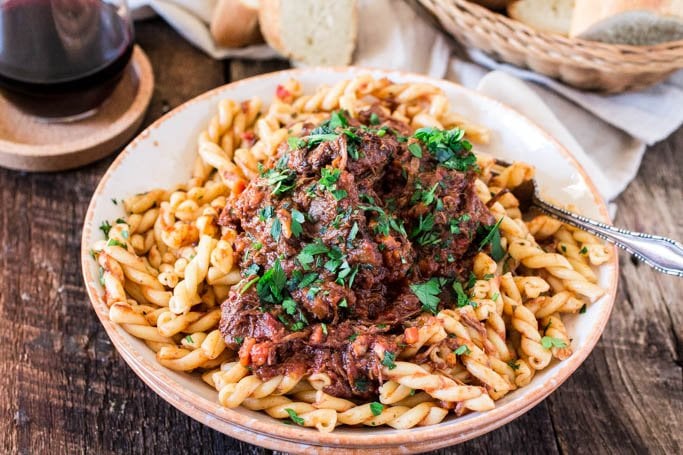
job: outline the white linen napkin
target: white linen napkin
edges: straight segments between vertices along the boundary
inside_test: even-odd
[[[394,69],[427,74],[433,77],[450,79],[494,97],[518,110],[548,131],[570,150],[583,165],[606,200],[615,199],[636,175],[646,146],[665,138],[683,124],[683,71],[678,72],[661,84],[639,92],[609,96],[579,91],[547,77],[506,64],[502,64],[477,51],[470,52],[470,57],[476,64],[455,59],[445,37],[419,16],[402,0],[359,0],[359,33],[354,65]],[[266,46],[251,46],[239,49],[219,48],[213,42],[207,28],[216,0],[129,0],[136,17],[143,17],[152,10],[161,16],[189,41],[214,58],[232,57],[262,59],[275,57],[276,53]]]

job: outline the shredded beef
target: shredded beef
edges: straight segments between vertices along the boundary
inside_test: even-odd
[[[494,219],[474,190],[475,169],[463,172],[443,167],[424,149],[421,158],[410,151],[410,126],[387,117],[378,106],[359,113],[357,120],[344,117],[335,130],[330,122],[319,126],[305,125],[303,136],[309,140],[293,146],[285,142],[279,147],[277,161],[250,182],[242,194],[221,213],[220,224],[236,230],[235,251],[243,272],[243,280],[234,287],[223,305],[220,329],[227,344],[236,349],[245,339],[251,342],[253,371],[263,378],[286,373],[308,374],[325,372],[333,381],[324,391],[338,397],[372,397],[381,383],[381,370],[399,353],[404,327],[410,327],[424,306],[409,286],[435,277],[466,281],[478,248],[478,228],[492,226]],[[456,297],[445,291],[440,295],[440,308],[452,305]],[[315,246],[319,253],[301,256]],[[311,145],[314,137],[325,139]],[[254,356],[254,349],[267,355]]]

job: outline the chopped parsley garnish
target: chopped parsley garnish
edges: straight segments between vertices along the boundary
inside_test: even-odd
[[[329,190],[330,189],[336,188],[335,185],[339,178],[341,173],[341,170],[337,168],[332,168],[326,167],[321,169],[321,177],[318,183],[322,187]]]
[[[303,139],[298,137],[292,136],[287,139],[288,147],[289,145],[290,150],[295,150],[300,148],[306,145],[306,141]]]
[[[349,336],[348,340],[351,342],[355,341],[359,334],[357,333],[353,333],[353,334]]]
[[[281,222],[279,218],[275,217],[273,220],[270,231],[271,235],[275,241],[279,241],[282,231],[282,226]]]
[[[396,368],[395,360],[396,356],[395,354],[389,351],[385,351],[384,356],[381,362],[382,365],[385,366],[390,370]]]
[[[294,236],[298,238],[303,231],[302,225],[305,221],[305,217],[303,213],[295,209],[291,210],[291,231]]]
[[[247,277],[258,274],[260,270],[260,266],[256,263],[252,263],[249,267],[245,268],[242,272],[245,277]]]
[[[588,306],[584,303],[581,308],[580,307],[579,313],[582,314],[586,313],[587,307]]]
[[[497,302],[497,301],[500,296],[501,295],[497,292],[495,292],[492,297],[491,299],[493,302]]]
[[[326,335],[328,335],[327,325],[325,323],[321,323],[322,332]]]
[[[289,416],[292,421],[293,422],[298,425],[303,426],[304,424],[304,419],[298,416],[298,415],[294,410],[290,408],[286,408],[285,410]]]
[[[480,243],[479,250],[482,250],[487,244],[491,243],[491,256],[495,261],[499,261],[506,255],[501,245],[501,239],[499,227],[503,219],[502,217],[491,227],[485,227],[483,228],[487,233]]]
[[[285,296],[283,292],[285,288],[287,278],[278,257],[275,261],[272,267],[265,272],[259,279],[257,283],[257,291],[260,301],[273,304],[277,304],[283,301]]]
[[[282,301],[282,307],[285,311],[287,314],[292,315],[296,314],[297,310],[297,305],[296,301],[290,298],[286,298],[286,299]]]
[[[372,113],[369,118],[369,121],[371,125],[377,125],[380,123],[380,119],[378,115],[376,113]]]
[[[408,145],[408,149],[412,155],[418,158],[422,158],[423,154],[422,155],[422,150],[419,144],[417,143],[411,143]]]
[[[406,232],[402,221],[396,219],[392,216],[388,215],[382,208],[374,204],[374,200],[366,195],[365,199],[368,200],[371,205],[362,205],[358,207],[365,211],[371,211],[377,213],[377,218],[376,223],[373,228],[374,232],[387,237],[392,229],[400,234],[405,236]]]
[[[243,288],[239,291],[240,295],[244,294],[252,285],[260,280],[260,277],[257,276],[245,284]]]
[[[126,244],[124,243],[122,243],[115,239],[109,239],[106,244],[106,246],[118,246],[124,248],[126,248]]]
[[[428,213],[424,216],[420,215],[417,226],[411,232],[410,238],[417,241],[421,246],[426,246],[435,244],[440,241],[439,233],[432,231],[435,221],[434,213]]]
[[[332,190],[331,193],[337,201],[343,199],[348,196],[348,192],[346,190],[340,189],[334,189],[336,190]]]
[[[194,341],[191,335],[187,335],[185,338],[185,340],[189,343],[194,343]]]
[[[431,312],[433,314],[437,314],[438,308],[438,304],[441,302],[439,296],[441,292],[441,286],[445,283],[445,279],[432,278],[423,284],[411,284],[410,287],[411,291],[415,294],[423,305],[422,310]]]
[[[471,351],[468,346],[463,344],[464,345],[459,346],[455,351],[454,349],[454,354],[459,355],[467,355],[471,354]]]
[[[435,194],[436,190],[440,184],[439,182],[435,183],[431,189],[427,191],[424,190],[421,183],[417,182],[416,185],[416,190],[413,194],[410,201],[412,205],[413,204],[420,202],[424,203],[427,206],[431,205],[436,199]]]
[[[547,349],[556,348],[564,348],[568,346],[565,341],[561,339],[553,337],[545,336],[541,340],[541,344],[543,348]]]
[[[580,249],[579,254],[584,255],[586,255],[588,252],[588,248],[585,246],[584,246]]]
[[[515,359],[513,359],[507,362],[511,369],[516,371],[517,370],[521,367],[520,366]]]
[[[351,247],[353,242],[355,239],[358,233],[359,229],[357,222],[354,222],[347,238],[347,247]]]
[[[109,233],[112,227],[110,223],[106,220],[99,225],[99,228],[104,234],[106,238],[107,237],[109,236]]]
[[[266,207],[259,209],[258,213],[259,219],[259,221],[263,222],[273,217],[274,211],[273,207],[271,206],[266,206]]]
[[[461,283],[455,280],[452,285],[453,290],[456,292],[457,300],[457,307],[463,307],[468,305],[471,303],[469,297],[465,292]]]
[[[347,191],[337,188],[337,183],[341,174],[341,170],[337,168],[321,168],[321,177],[318,183],[319,186],[329,191],[334,196],[336,200],[340,200],[344,198],[348,195]]]
[[[242,343],[244,339],[244,337],[239,336],[235,336],[237,337],[234,337],[235,343],[239,344],[243,344]]]
[[[320,239],[316,239],[315,243],[308,244],[302,248],[301,252],[298,254],[297,259],[307,271],[309,267],[315,260],[315,255],[326,253],[330,250],[326,245],[324,245]]]
[[[283,157],[279,159],[274,168],[262,171],[261,176],[265,179],[267,184],[272,187],[271,195],[282,196],[294,188],[296,176],[295,172],[291,169],[287,168],[287,155],[283,155]]]
[[[348,303],[346,299],[346,297],[339,302],[338,307],[342,308],[346,308],[348,307]]]
[[[425,144],[426,148],[439,163],[443,167],[464,172],[471,170],[477,170],[476,156],[471,152],[472,146],[470,142],[464,139],[465,131],[459,128],[454,128],[450,130],[441,130],[431,127],[427,127],[418,129],[413,136]]]
[[[450,228],[450,232],[454,234],[460,234],[461,232],[461,224],[470,220],[471,218],[469,214],[464,214],[459,217],[451,219],[449,223]]]
[[[374,416],[378,416],[382,413],[384,409],[384,405],[378,402],[374,402],[370,403],[370,409],[371,411]]]

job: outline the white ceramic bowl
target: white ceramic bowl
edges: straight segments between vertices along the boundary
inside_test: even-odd
[[[277,450],[316,453],[347,449],[357,452],[387,451],[418,452],[455,444],[477,436],[501,426],[529,410],[552,392],[576,370],[594,347],[606,324],[615,298],[618,275],[616,253],[611,262],[599,269],[599,284],[607,290],[606,296],[588,307],[586,314],[563,317],[572,341],[573,355],[563,362],[555,362],[535,376],[529,385],[512,392],[497,402],[494,410],[448,419],[438,425],[402,430],[387,428],[340,428],[324,435],[316,430],[284,424],[263,414],[242,408],[225,410],[217,402],[217,393],[197,376],[171,371],[158,364],[152,351],[143,343],[109,321],[95,262],[89,256],[90,246],[103,235],[98,229],[101,222],[123,216],[123,208],[111,201],[158,187],[170,187],[189,179],[196,150],[196,137],[214,113],[219,100],[225,98],[244,100],[255,95],[270,101],[277,85],[292,77],[299,79],[307,93],[322,84],[331,84],[366,71],[377,77],[385,76],[397,82],[426,82],[441,87],[450,99],[453,109],[473,122],[484,125],[492,130],[490,144],[479,149],[509,161],[520,160],[536,165],[538,182],[545,194],[562,203],[573,203],[584,215],[609,222],[607,208],[583,169],[568,152],[542,130],[517,112],[494,100],[455,84],[412,74],[355,68],[291,70],[273,73],[232,83],[203,94],[168,113],[145,130],[114,161],[95,191],[85,219],[82,238],[82,265],[85,283],[94,308],[112,342],[129,366],[160,396],[187,415],[221,432],[251,443]]]

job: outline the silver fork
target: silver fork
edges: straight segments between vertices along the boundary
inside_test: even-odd
[[[510,191],[519,200],[520,210],[524,212],[532,207],[536,207],[545,213],[606,240],[625,250],[656,270],[668,274],[683,277],[683,243],[665,237],[621,229],[574,213],[549,203],[541,199],[535,179],[531,179]],[[496,160],[499,165],[506,166],[510,164],[500,160]]]

